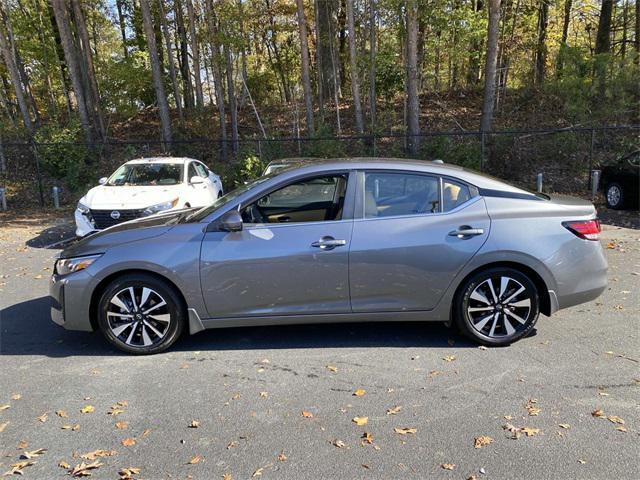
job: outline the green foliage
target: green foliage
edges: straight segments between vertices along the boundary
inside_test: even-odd
[[[429,160],[434,160],[438,159],[442,160],[446,163],[458,165],[470,169],[479,170],[481,165],[481,143],[479,138],[470,136],[450,137],[438,136],[436,137],[425,137],[421,148],[422,158]]]
[[[105,64],[101,84],[102,99],[107,108],[118,112],[124,115],[132,115],[139,111],[141,107],[152,105],[156,102],[151,73],[148,67],[148,54],[144,52],[132,52],[128,57],[115,59]]]
[[[38,145],[37,150],[42,166],[48,174],[55,178],[64,180],[71,189],[75,190],[81,186],[81,177],[88,154],[87,146],[79,143],[82,133],[79,123],[73,122],[66,126],[60,126],[53,124],[45,126],[36,133],[35,140]]]

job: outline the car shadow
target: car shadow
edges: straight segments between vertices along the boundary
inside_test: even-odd
[[[62,249],[72,243],[76,240],[74,223],[61,223],[46,228],[41,231],[34,237],[26,241],[25,244],[31,248],[46,249]]]
[[[602,206],[598,208],[598,216],[602,224],[614,226],[639,230],[640,228],[640,213],[636,210],[612,210]]]
[[[444,348],[473,347],[478,346],[440,323],[416,322],[372,322],[368,323],[351,323],[228,328],[207,330],[191,336],[186,334],[170,350],[179,352],[200,351],[255,350],[310,348],[372,348],[376,347],[399,348]],[[53,357],[127,355],[111,347],[102,336],[96,333],[68,331],[50,321],[50,297],[41,297],[4,308],[0,312],[0,355],[41,355]]]

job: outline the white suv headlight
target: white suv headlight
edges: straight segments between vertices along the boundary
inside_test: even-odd
[[[146,216],[151,215],[162,211],[171,209],[177,205],[179,199],[176,198],[170,201],[160,203],[146,208],[142,213]]]
[[[85,215],[90,213],[90,208],[85,205],[79,202],[78,201],[77,210],[79,211],[83,214],[85,214]]]
[[[92,255],[80,257],[64,258],[58,259],[55,264],[55,273],[58,275],[64,275],[82,270],[88,267],[98,259],[102,254],[98,254],[96,255]]]

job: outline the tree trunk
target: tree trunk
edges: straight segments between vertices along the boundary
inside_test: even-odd
[[[196,32],[196,17],[192,0],[186,0],[189,21],[191,48],[192,53],[195,84],[196,106],[201,109],[204,105],[204,102],[201,77],[200,72],[201,68],[200,63],[200,58],[198,40]]]
[[[303,88],[306,111],[307,132],[309,136],[315,135],[314,122],[314,117],[310,76],[310,65],[307,26],[304,10],[304,4],[303,0],[296,0],[297,8],[298,25],[301,49],[301,57],[302,79]]]
[[[564,65],[564,57],[566,53],[566,49],[568,48],[568,34],[571,18],[572,0],[565,0],[564,7],[563,26],[562,30],[560,46],[556,68],[556,77],[560,78]]]
[[[541,86],[544,82],[546,71],[546,60],[547,56],[546,39],[548,23],[549,0],[540,0],[538,12],[538,33],[535,59],[534,81],[534,85]]]
[[[238,133],[237,102],[233,74],[233,64],[231,51],[229,45],[222,46],[225,57],[226,69],[227,91],[228,102],[230,113],[231,126],[232,144],[232,150],[235,155],[238,151],[238,141],[239,137]]]
[[[176,108],[180,122],[184,120],[180,94],[173,54],[173,52],[170,35],[163,4],[163,0],[158,0],[160,12],[161,25],[165,43],[165,47],[167,54],[167,59],[173,91]]]
[[[162,132],[162,136],[165,150],[171,150],[172,134],[171,123],[168,104],[163,83],[163,76],[158,53],[156,45],[155,32],[152,19],[152,16],[148,0],[140,0],[141,11],[151,65],[154,85],[158,106]]]
[[[73,40],[66,7],[64,0],[51,0],[68,70],[75,96],[81,125],[85,135],[85,139],[87,143],[92,143],[93,139],[93,133],[86,101],[86,95],[83,86],[82,75],[80,65],[80,61]]]
[[[489,15],[485,69],[485,75],[484,95],[481,122],[481,131],[486,133],[491,132],[492,128],[493,116],[495,101],[497,59],[498,53],[498,44],[500,17],[500,0],[488,0]]]
[[[333,20],[334,6],[332,0],[316,0],[316,8],[317,12],[316,21],[316,42],[317,66],[319,78],[319,82],[318,86],[320,103],[322,104],[332,97],[332,92],[334,87],[335,75],[335,70],[332,66],[332,53],[334,49],[334,40],[332,24]]]
[[[174,5],[174,9],[176,24],[177,34],[179,38],[179,63],[183,84],[183,96],[185,109],[193,108],[194,104],[193,91],[190,75],[189,64],[188,45],[186,31],[184,23],[183,12],[181,3],[179,0],[175,0]]]
[[[602,0],[602,2],[597,33],[595,51],[596,57],[602,56],[596,59],[596,73],[598,88],[598,96],[600,100],[604,99],[606,90],[606,72],[607,56],[611,50],[611,27],[613,8],[613,0]]]
[[[83,14],[80,1],[72,1],[74,13],[76,30],[80,41],[78,44],[80,53],[84,58],[81,62],[82,69],[86,77],[85,82],[85,92],[87,92],[87,106],[94,118],[93,122],[99,135],[103,141],[106,137],[106,133],[102,109],[100,103],[100,97],[91,50],[84,14]]]
[[[351,76],[351,88],[354,106],[354,109],[357,133],[361,136],[364,132],[364,129],[361,102],[359,85],[357,61],[357,51],[355,33],[354,6],[354,0],[346,0],[347,20],[348,35]]]
[[[0,14],[2,21],[0,24],[0,47],[5,63],[10,75],[14,88],[16,98],[23,121],[24,126],[30,136],[34,135],[34,127],[30,115],[29,108],[25,94],[23,90],[23,84],[15,61],[14,52],[11,47],[10,42],[7,38],[4,26],[8,24],[9,19],[0,5]]]
[[[227,136],[224,97],[224,89],[221,71],[220,70],[220,48],[218,42],[218,33],[212,0],[206,0],[206,4],[208,12],[206,16],[208,25],[211,53],[211,63],[217,107],[219,115],[220,133],[222,156],[224,161],[227,157]]]
[[[406,4],[406,19],[407,41],[406,47],[407,93],[407,125],[408,145],[409,152],[413,155],[417,154],[419,149],[420,139],[419,117],[420,109],[418,93],[417,54],[418,30],[418,0],[408,0]]]
[[[69,116],[72,114],[73,109],[70,83],[64,59],[64,53],[58,28],[51,2],[47,2],[47,8],[49,19],[54,35],[56,56],[56,60],[59,68],[61,85],[63,89],[63,95],[66,101],[67,112]]]
[[[119,26],[122,42],[122,46],[125,59],[128,57],[127,39],[126,32],[126,23],[123,8],[124,0],[116,0],[116,4],[118,16]]]
[[[371,134],[375,135],[376,128],[377,114],[376,70],[376,59],[377,51],[376,42],[376,29],[377,25],[376,18],[376,7],[375,0],[369,0],[370,13],[370,17],[369,21],[370,25],[369,39],[370,47],[370,51],[369,92],[370,116],[370,124]]]

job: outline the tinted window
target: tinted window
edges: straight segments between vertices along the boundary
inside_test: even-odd
[[[365,173],[365,217],[369,218],[376,217],[383,217],[403,215],[412,215],[424,213],[434,213],[439,211],[439,182],[437,177],[415,174],[391,173]]]
[[[347,182],[346,175],[338,175],[311,178],[291,184],[264,196],[244,209],[242,213],[243,220],[248,223],[269,223],[308,222],[332,220],[337,220],[341,219]]]
[[[165,185],[170,185],[182,183],[183,168],[183,164],[157,163],[144,163],[142,164],[126,164],[120,167],[108,180],[107,185],[114,186],[142,186]]]
[[[443,211],[448,211],[453,209],[467,201],[471,198],[471,194],[467,185],[454,181],[446,179],[443,179]]]

